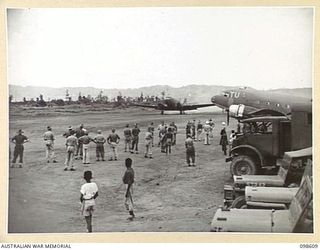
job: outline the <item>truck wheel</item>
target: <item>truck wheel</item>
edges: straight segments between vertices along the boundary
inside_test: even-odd
[[[233,208],[241,209],[245,209],[247,208],[246,199],[245,201],[245,196],[240,196],[236,198],[232,203],[230,207]]]
[[[236,176],[243,175],[255,175],[257,172],[257,167],[254,161],[248,156],[236,156],[232,161],[230,166],[230,170],[232,175],[238,175]]]

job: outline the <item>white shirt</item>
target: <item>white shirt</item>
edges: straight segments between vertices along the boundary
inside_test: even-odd
[[[94,195],[98,192],[98,188],[96,184],[97,183],[92,182],[90,183],[86,183],[81,186],[81,190],[80,191],[83,196],[84,200],[86,200],[86,202],[90,202],[91,204],[89,205],[95,205],[95,200],[93,199]]]

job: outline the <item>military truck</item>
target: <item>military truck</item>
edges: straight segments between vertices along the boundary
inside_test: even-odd
[[[286,152],[281,160],[278,160],[280,167],[277,175],[253,175],[233,176],[234,181],[233,185],[224,185],[224,208],[244,208],[248,206],[253,206],[258,207],[260,206],[264,207],[268,206],[277,209],[283,209],[282,203],[289,204],[297,191],[297,187],[299,186],[307,164],[308,160],[312,159],[312,147],[294,151]],[[281,187],[293,187],[291,188],[286,188],[278,189]],[[280,202],[281,206],[277,206]],[[268,187],[267,189],[262,187]]]
[[[231,161],[230,169],[231,175],[256,175],[261,169],[268,168],[273,168],[279,165],[277,161],[283,157],[284,152],[297,150],[312,146],[312,105],[298,105],[291,108],[291,115],[285,116],[271,116],[253,117],[239,121],[243,124],[243,129],[242,133],[237,134],[230,151],[230,155],[226,160],[226,162]]]
[[[288,209],[283,210],[267,209],[227,209],[219,208],[214,215],[211,225],[211,232],[258,232],[295,233],[313,233],[313,199],[312,176],[310,169],[309,174],[303,176],[300,187],[294,196],[290,204]],[[311,169],[312,165],[311,160],[308,160],[307,168]]]

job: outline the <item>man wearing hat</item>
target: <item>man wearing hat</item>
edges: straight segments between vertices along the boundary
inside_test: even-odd
[[[29,141],[29,139],[24,135],[23,134],[24,132],[20,129],[19,128],[18,134],[14,136],[11,140],[15,145],[14,153],[14,157],[12,161],[12,167],[14,167],[16,163],[17,158],[19,157],[19,162],[18,164],[21,169],[23,166],[23,157],[24,147],[23,145],[24,143]]]
[[[54,163],[58,162],[55,160],[54,147],[54,139],[55,141],[54,135],[50,126],[47,126],[47,130],[44,134],[43,137],[45,142],[46,148],[46,157],[47,163],[49,163],[51,159]]]
[[[101,130],[97,130],[98,134],[95,136],[93,141],[96,143],[96,160],[99,161],[100,161],[100,157],[102,161],[105,161],[104,155],[105,153],[104,148],[104,144],[106,141],[105,137],[101,134],[102,132]]]

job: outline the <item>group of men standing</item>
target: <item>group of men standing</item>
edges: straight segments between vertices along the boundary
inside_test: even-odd
[[[99,129],[95,137],[90,137],[87,129],[81,124],[75,131],[70,125],[68,129],[63,135],[66,139],[65,143],[67,154],[64,170],[75,171],[74,162],[75,159],[82,159],[83,164],[90,164],[90,159],[89,144],[93,141],[96,145],[96,161],[105,161],[105,151],[104,144],[108,143],[110,147],[110,156],[109,161],[118,160],[118,152],[117,148],[120,141],[120,137],[114,128],[106,139]],[[210,139],[214,136],[212,135],[215,124],[211,118],[203,124],[199,119],[197,125],[195,120],[187,122],[186,131],[187,164],[194,165],[194,151],[193,141],[204,141],[204,145],[210,145]],[[172,148],[176,143],[176,137],[178,129],[174,121],[168,125],[163,122],[158,127],[158,147],[161,147],[161,153],[171,154]],[[131,130],[128,123],[123,130],[124,140],[124,152],[130,151],[131,154],[139,154],[139,134],[142,132],[136,123]],[[22,167],[23,161],[23,144],[29,141],[27,137],[23,135],[23,131],[20,129],[17,135],[13,137],[11,141],[15,143],[16,145],[12,162],[12,166],[16,165],[16,159],[20,156],[19,166]],[[47,126],[47,131],[42,135],[45,142],[46,152],[46,159],[48,163],[52,162],[57,163],[54,151],[54,145],[55,137],[50,126]],[[145,140],[145,152],[144,157],[152,159],[152,147],[154,147],[155,127],[152,121],[147,128],[144,138]],[[227,145],[230,145],[235,133],[231,133],[229,144],[225,128],[225,124],[223,121],[220,136],[220,144],[225,155],[227,150]]]
[[[107,138],[103,137],[101,129],[97,131],[97,135],[93,138],[89,136],[88,130],[84,128],[82,123],[79,128],[75,132],[70,125],[69,129],[70,130],[63,134],[66,138],[67,157],[65,164],[65,170],[69,170],[73,171],[75,170],[74,165],[74,159],[82,159],[83,164],[90,164],[90,155],[89,146],[90,142],[94,142],[96,145],[96,161],[105,161],[105,152],[104,145],[107,141],[110,147],[111,155],[109,159],[110,161],[114,160],[116,161],[118,157],[117,146],[120,140],[120,138],[113,127],[112,131]]]
[[[210,138],[214,137],[212,136],[213,130],[215,125],[212,119],[210,119],[203,124],[202,123],[200,119],[196,125],[196,121],[195,118],[192,122],[188,121],[186,127],[186,137],[189,133],[194,141],[204,141],[204,145],[210,145]]]

